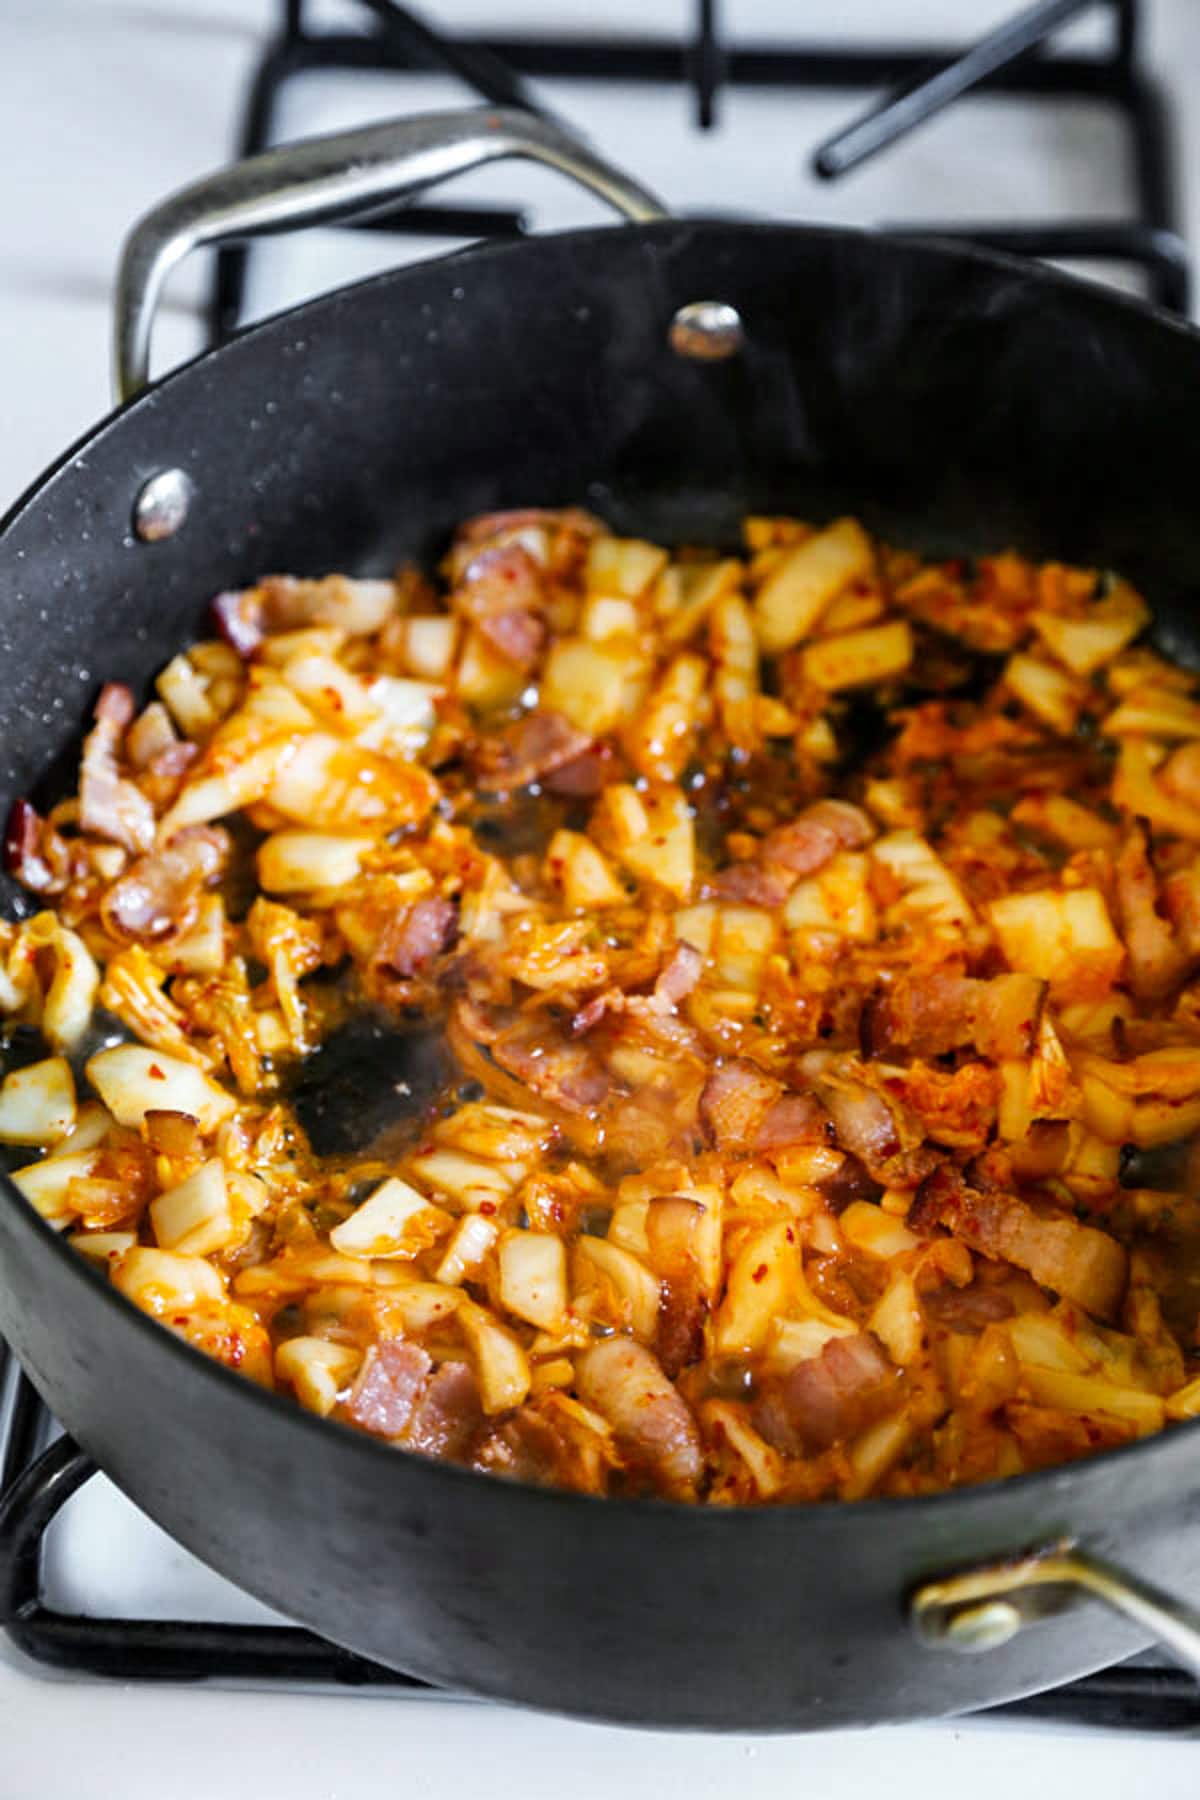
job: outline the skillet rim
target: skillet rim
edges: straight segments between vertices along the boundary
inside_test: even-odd
[[[1143,1465],[1174,1454],[1174,1446],[1200,1434],[1200,1417],[1069,1463],[928,1494],[716,1507],[667,1499],[597,1496],[510,1479],[429,1457],[312,1412],[276,1391],[266,1389],[199,1350],[131,1302],[85,1261],[19,1193],[6,1170],[0,1170],[0,1204],[9,1209],[15,1227],[73,1269],[69,1279],[96,1293],[144,1339],[177,1360],[181,1378],[190,1370],[213,1389],[258,1407],[318,1442],[336,1443],[382,1470],[385,1459],[402,1472],[419,1469],[432,1481],[474,1484],[480,1493],[505,1489],[516,1505],[586,1504],[633,1517],[673,1515],[705,1531],[724,1529],[716,1520],[775,1519],[778,1529],[800,1517],[861,1519],[865,1526],[903,1516],[935,1522],[939,1509],[953,1505],[956,1517],[991,1506],[998,1494],[1047,1495],[1059,1488],[1064,1498],[1095,1469],[1140,1455]],[[560,231],[462,248],[348,283],[254,322],[224,343],[204,349],[101,417],[24,489],[0,519],[0,571],[7,534],[96,443],[141,408],[157,407],[176,385],[225,355],[318,317],[361,294],[413,278],[429,268],[499,263],[514,255],[528,255],[536,244],[586,243],[618,234],[654,241],[694,231],[781,236],[814,242],[857,243],[993,271],[1072,296],[1084,305],[1128,315],[1191,342],[1200,360],[1200,327],[1154,303],[1036,261],[934,233],[909,234],[857,226],[687,215],[641,224],[618,224]]]

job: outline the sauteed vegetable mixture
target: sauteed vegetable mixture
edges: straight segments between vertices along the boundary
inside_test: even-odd
[[[0,931],[0,1001],[10,1033],[0,1121],[20,1191],[134,1303],[231,1369],[389,1442],[525,1481],[721,1504],[921,1493],[1060,1463],[1200,1413],[1200,1183],[1200,709],[1193,676],[1139,644],[1148,607],[1120,576],[1001,555],[937,564],[873,541],[857,522],[749,518],[738,557],[619,539],[582,511],[528,511],[473,519],[455,536],[436,586],[411,569],[390,580],[272,578],[214,601],[215,636],[171,660],[142,709],[125,686],[104,687],[83,752],[77,795],[42,815],[20,801],[8,825],[7,861],[36,903]],[[430,1098],[398,1087],[390,1129],[335,1155],[307,1140],[292,1099],[334,1039],[366,1014],[450,1047]]]

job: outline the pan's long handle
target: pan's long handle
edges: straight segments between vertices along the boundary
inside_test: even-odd
[[[126,240],[119,269],[116,299],[115,383],[119,400],[126,400],[147,385],[153,316],[166,278],[173,267],[193,249],[372,213],[405,196],[491,161],[513,157],[534,160],[569,176],[632,221],[648,221],[668,216],[656,198],[558,126],[519,110],[477,108],[416,116],[290,144],[235,164],[174,193],[140,220]]]
[[[1149,1633],[1200,1681],[1200,1609],[1075,1545],[1061,1542],[1028,1556],[982,1566],[920,1586],[910,1598],[910,1616],[919,1637],[932,1646],[964,1652],[979,1652],[998,1647],[1035,1619],[1065,1609],[1081,1598],[1094,1598]]]

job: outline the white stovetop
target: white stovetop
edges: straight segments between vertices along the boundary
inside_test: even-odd
[[[801,1739],[715,1739],[627,1733],[446,1700],[109,1685],[36,1673],[0,1644],[0,1800],[197,1800],[254,1794],[268,1800],[390,1800],[399,1792],[445,1800],[597,1800],[603,1793],[648,1800],[669,1785],[693,1800],[852,1800],[886,1791],[889,1800],[1004,1800],[1072,1788],[1094,1800],[1121,1800],[1140,1788],[1169,1800],[1196,1792],[1195,1748],[1128,1735],[971,1723]],[[117,247],[128,223],[166,191],[226,159],[248,69],[277,8],[263,0],[4,0],[0,19],[0,511],[108,405],[108,303]],[[729,131],[696,140],[682,96],[545,85],[544,94],[674,205],[693,210],[741,210],[854,221],[1114,214],[1128,199],[1119,136],[1104,116],[1085,106],[1032,110],[1001,101],[976,102],[916,135],[889,157],[835,187],[820,187],[803,173],[807,148],[855,108],[855,97],[728,96],[723,108]],[[54,1535],[47,1574],[57,1605],[193,1617],[262,1618],[263,1612],[178,1551],[107,1484],[96,1481],[71,1503]],[[741,33],[953,37],[1015,11],[1021,0],[840,0],[836,10],[784,0],[724,0],[725,19]],[[1148,0],[1151,60],[1173,87],[1189,236],[1200,247],[1200,7],[1195,0]],[[252,304],[261,312],[398,259],[395,242],[323,232],[267,252],[256,262]],[[578,24],[672,31],[690,14],[690,0],[427,0],[430,14],[450,23]],[[325,130],[398,111],[456,103],[451,82],[366,78],[299,83],[283,113],[285,131]],[[558,181],[509,166],[459,184],[454,197],[530,202],[540,226],[564,226],[602,216]],[[155,342],[158,368],[199,348],[200,269],[177,278]]]

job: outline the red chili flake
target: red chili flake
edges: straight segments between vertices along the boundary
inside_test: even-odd
[[[161,1080],[167,1079],[165,1073],[158,1064],[152,1064],[148,1071],[150,1078]]]
[[[482,1214],[489,1216],[495,1214],[497,1208],[495,1203],[488,1201],[481,1201],[477,1210]]]
[[[768,1267],[765,1263],[758,1266],[752,1273],[752,1278],[755,1283],[760,1283],[766,1276],[768,1272]]]
[[[794,1228],[789,1225],[786,1230],[786,1240],[789,1244],[793,1244],[796,1242]]]

